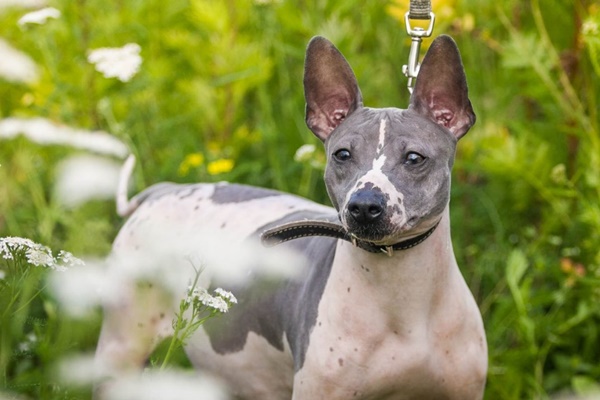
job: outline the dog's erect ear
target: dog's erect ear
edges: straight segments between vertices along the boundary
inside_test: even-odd
[[[410,107],[418,112],[450,130],[457,138],[461,138],[475,122],[475,116],[469,99],[466,78],[459,51],[453,39],[443,34],[434,40],[425,56],[421,66],[413,93],[410,100]]]
[[[355,75],[347,61],[332,43],[323,37],[314,37],[307,46],[304,75],[304,87],[306,103],[306,122],[308,126],[315,135],[324,141],[330,134],[345,118],[362,105],[362,98]]]

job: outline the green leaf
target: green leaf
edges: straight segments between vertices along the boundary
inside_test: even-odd
[[[506,274],[506,279],[508,284],[511,291],[518,291],[518,285],[526,271],[528,267],[528,263],[524,253],[518,249],[514,249],[510,254],[507,261]]]

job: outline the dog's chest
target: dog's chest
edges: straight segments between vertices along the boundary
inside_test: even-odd
[[[460,301],[446,301],[447,309],[431,313],[431,307],[420,308],[415,305],[422,302],[415,294],[426,290],[413,281],[410,288],[407,282],[389,277],[395,292],[369,281],[359,281],[353,278],[353,271],[367,276],[375,274],[374,268],[354,257],[345,257],[343,249],[346,244],[341,244],[322,298],[318,308],[318,318],[310,336],[310,342],[303,367],[295,375],[294,400],[319,398],[338,399],[395,399],[455,399],[476,398],[481,390],[481,364],[478,355],[486,351],[479,330],[466,328],[461,319],[472,311],[467,303]],[[427,270],[423,266],[423,273],[427,276]],[[350,267],[351,260],[358,262]]]
[[[475,398],[472,394],[480,390],[480,384],[470,385],[473,376],[479,376],[473,372],[472,359],[453,347],[449,347],[442,343],[434,344],[423,330],[408,337],[402,337],[394,331],[369,335],[338,330],[322,323],[314,329],[303,370],[297,371],[294,389],[295,399],[325,398],[330,399],[375,399],[379,400],[422,399],[456,399]],[[363,331],[369,328],[363,326]]]

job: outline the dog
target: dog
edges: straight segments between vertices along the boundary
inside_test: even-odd
[[[258,279],[234,292],[240,303],[224,316],[210,320],[186,344],[186,353],[195,367],[223,379],[233,398],[247,400],[382,399],[482,399],[487,374],[487,345],[480,311],[457,266],[451,241],[449,211],[451,173],[457,142],[475,122],[459,50],[450,36],[440,36],[433,41],[425,56],[407,109],[364,107],[357,80],[348,62],[333,44],[323,37],[312,38],[306,50],[304,81],[307,126],[325,145],[327,160],[324,180],[333,208],[276,191],[235,184],[156,184],[128,201],[121,196],[121,214],[132,214],[114,241],[112,258],[128,252],[150,254],[167,241],[146,241],[148,230],[158,230],[163,238],[190,239],[188,248],[199,244],[198,231],[224,233],[231,253],[242,243],[263,241],[268,245],[291,249],[303,255],[306,266],[297,277],[256,284]],[[138,288],[107,308],[96,354],[97,359],[121,371],[140,370],[160,339],[171,335],[175,307],[162,300],[150,285]]]

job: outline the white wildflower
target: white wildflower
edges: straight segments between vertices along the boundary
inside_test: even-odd
[[[82,260],[76,257],[71,253],[63,250],[60,250],[58,254],[57,259],[60,265],[67,267],[81,266],[86,264],[82,261]]]
[[[224,300],[218,297],[214,297],[204,289],[202,289],[195,293],[195,297],[204,305],[207,307],[220,310],[220,312],[223,307]],[[227,305],[225,302],[225,311],[221,311],[226,313],[227,309]]]
[[[59,10],[55,8],[51,7],[47,7],[36,11],[30,12],[24,15],[18,20],[18,24],[21,26],[28,24],[38,24],[40,25],[46,23],[49,18],[58,19],[61,15]]]
[[[19,343],[18,347],[21,352],[29,352],[36,344],[38,340],[37,336],[33,333],[29,333],[23,342]]]
[[[21,341],[18,345],[18,350],[23,353],[28,352],[29,352],[31,348],[30,343],[29,343],[26,341],[22,342]]]
[[[229,308],[228,304],[223,298],[219,297],[214,297],[213,295],[212,300],[209,304],[206,305],[222,313],[224,313],[228,312]]]
[[[57,177],[55,187],[58,202],[68,208],[72,208],[94,199],[112,199],[116,192],[119,180],[120,165],[113,161],[100,157],[88,155],[77,155],[69,158],[61,162],[57,169]]]
[[[237,304],[237,299],[232,293],[221,288],[218,288],[213,291],[217,294],[217,295],[225,300],[230,303]]]
[[[0,0],[0,10],[4,8],[16,7],[29,8],[38,8],[43,7],[47,4],[47,0]]]
[[[60,360],[57,367],[58,373],[58,378],[64,383],[79,386],[91,385],[111,376],[111,369],[107,363],[96,357],[92,354],[78,354],[65,357]]]
[[[14,258],[12,252],[20,249],[21,248],[28,248],[35,244],[32,240],[26,238],[16,237],[4,237],[0,239],[0,256],[5,259],[10,260]]]
[[[148,371],[141,375],[127,375],[116,380],[106,387],[105,398],[108,400],[146,400],[155,399],[168,400],[191,399],[216,400],[224,400],[228,398],[226,391],[216,380],[212,379],[205,375],[199,375],[192,372],[178,372],[171,370],[162,372],[152,371]]]
[[[22,251],[29,263],[35,266],[54,266],[55,261],[49,248],[40,244],[36,243],[29,239],[18,237],[4,237],[0,239],[0,254],[5,259],[13,259],[13,252]]]
[[[116,78],[123,82],[129,81],[139,70],[142,60],[140,55],[141,47],[135,43],[130,43],[118,48],[101,48],[90,51],[88,55],[88,62],[94,64],[97,71],[103,74],[107,78]]]
[[[28,248],[25,253],[28,262],[35,266],[48,266],[55,269],[55,261],[50,249],[47,247],[36,243],[35,246]]]
[[[33,60],[26,54],[14,48],[6,41],[0,38],[0,66],[0,78],[3,78],[11,82],[24,83],[32,83],[38,80],[39,75],[37,66]]]
[[[84,268],[74,268],[65,273],[60,273],[56,272],[50,275],[48,281],[49,287],[56,298],[69,314],[76,317],[83,317],[90,313],[99,305],[111,306],[119,303],[127,293],[127,289],[124,282],[106,270],[102,263],[87,262]]]
[[[75,129],[67,126],[56,124],[44,118],[35,118],[31,119],[17,118],[12,118],[0,119],[0,139],[11,139],[21,134],[30,140],[39,144],[46,145],[66,145],[91,151],[96,153],[115,156],[125,158],[130,153],[126,145],[115,137],[104,131],[88,131]]]
[[[150,282],[169,296],[173,305],[179,305],[184,296],[193,296],[187,304],[194,302],[194,306],[204,306],[200,299],[214,307],[224,309],[223,303],[210,302],[213,295],[201,289],[189,288],[192,281],[196,288],[237,286],[258,276],[267,276],[276,279],[293,279],[301,273],[305,264],[304,259],[296,253],[276,248],[266,249],[258,243],[249,243],[246,232],[236,236],[226,235],[212,231],[203,231],[189,216],[182,222],[161,220],[145,223],[145,216],[141,207],[137,215],[137,225],[131,238],[136,244],[135,248],[128,239],[122,241],[128,232],[122,233],[110,257],[100,263],[86,260],[86,267],[69,269],[68,273],[54,273],[50,278],[50,288],[67,312],[83,315],[99,306],[113,307],[126,300],[137,282]],[[196,282],[197,266],[202,266],[203,270]],[[231,251],[232,245],[237,251]]]
[[[315,145],[311,144],[305,144],[298,148],[294,156],[294,160],[298,162],[303,162],[310,161],[314,154],[316,150],[316,149]]]
[[[600,32],[599,26],[597,22],[591,19],[587,19],[582,25],[582,34],[585,36],[595,36],[599,34]]]
[[[215,296],[211,295],[206,289],[200,288],[192,288],[191,285],[188,289],[188,297],[185,299],[188,304],[196,300],[199,301],[202,305],[225,314],[229,309],[229,304],[236,304],[237,300],[233,294],[220,288],[214,290]]]
[[[43,266],[51,268],[58,271],[63,271],[70,266],[83,264],[83,262],[75,257],[70,253],[61,251],[55,259],[50,248],[26,238],[16,237],[2,237],[0,240],[0,256],[7,260],[13,259],[13,252],[23,252],[28,263],[34,266]]]

